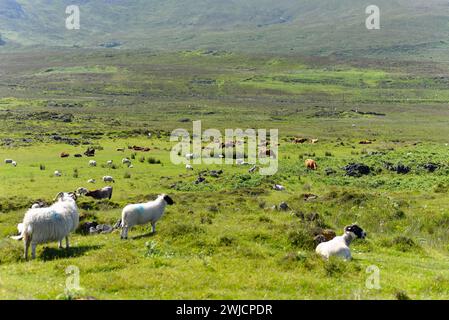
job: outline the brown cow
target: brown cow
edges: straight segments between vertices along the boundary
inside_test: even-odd
[[[316,161],[311,159],[307,159],[305,162],[306,167],[311,170],[317,170],[317,165]]]

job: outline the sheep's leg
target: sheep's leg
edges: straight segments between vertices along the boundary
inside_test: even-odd
[[[155,223],[151,223],[152,229],[152,233],[153,235],[156,231],[156,223],[154,222]]]
[[[67,236],[65,237],[66,245],[66,249],[69,249],[69,237]]]
[[[24,243],[24,259],[27,260],[28,260],[28,253],[30,244],[30,240],[29,242],[28,240],[25,236]]]
[[[127,239],[128,235],[128,228],[127,226],[123,226],[121,234],[121,239]]]
[[[32,251],[32,259],[35,259],[36,255],[36,248],[37,244],[36,243],[32,243],[31,245]]]

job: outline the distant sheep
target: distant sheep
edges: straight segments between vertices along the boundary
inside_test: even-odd
[[[285,187],[281,185],[275,184],[273,187],[274,190],[279,191],[284,191],[285,189]]]
[[[193,170],[193,166],[189,164],[186,164],[186,169],[189,170]]]
[[[80,188],[77,190],[77,194],[86,196],[91,197],[97,200],[105,199],[109,199],[109,201],[112,197],[113,188],[110,186],[108,186],[98,190],[88,191],[88,190],[84,188]]]
[[[358,238],[365,239],[366,235],[365,231],[355,224],[344,227],[344,233],[342,236],[338,236],[329,241],[320,243],[316,248],[316,252],[324,258],[328,259],[332,256],[340,257],[346,260],[352,259],[351,252],[349,247],[351,243],[354,239]]]
[[[17,163],[18,162],[14,161],[10,164],[12,164],[12,166],[17,167]]]
[[[90,160],[89,162],[89,166],[94,167],[96,167],[97,166],[97,162],[94,160]]]
[[[151,222],[152,228],[152,232],[155,232],[156,223],[162,216],[164,212],[166,205],[173,205],[174,201],[167,195],[163,194],[158,196],[156,200],[145,203],[137,204],[132,204],[128,205],[123,209],[122,213],[121,228],[122,226],[121,239],[127,239],[128,235],[128,230],[134,226],[139,225],[143,225]]]
[[[115,181],[112,176],[104,176],[103,179],[103,181],[107,183],[108,182],[116,183],[115,182]]]
[[[13,160],[11,159],[5,159],[4,163],[5,161],[5,164],[12,164]]]
[[[90,179],[86,182],[88,183],[95,184],[96,182],[96,180],[94,179]]]
[[[60,171],[56,170],[54,173],[54,176],[57,177],[61,177],[62,175]]]
[[[19,236],[11,237],[16,240],[24,240],[24,258],[28,260],[28,252],[31,244],[32,256],[33,260],[36,255],[36,245],[56,241],[60,242],[58,247],[62,248],[62,241],[65,237],[66,243],[66,248],[69,248],[69,240],[67,236],[77,228],[79,221],[79,212],[76,203],[76,195],[73,193],[61,193],[56,196],[55,203],[51,206],[47,208],[43,208],[29,209],[25,215],[23,223],[18,225]]]
[[[123,158],[122,160],[122,164],[126,165],[130,165],[131,164],[131,160],[127,158]]]
[[[107,165],[112,165],[113,164],[113,160],[109,160],[108,162],[107,160]]]

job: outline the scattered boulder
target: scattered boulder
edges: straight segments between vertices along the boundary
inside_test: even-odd
[[[97,222],[85,222],[79,225],[78,230],[80,233],[85,235],[90,233],[90,229],[93,228],[95,229],[98,224]]]
[[[439,165],[434,163],[427,163],[423,165],[423,168],[427,170],[429,172],[433,172],[437,170],[438,168],[439,170]]]
[[[209,172],[209,175],[212,177],[216,178],[220,177],[220,176],[223,172],[223,170],[213,170]]]
[[[95,152],[96,150],[94,148],[90,147],[84,152],[84,155],[88,157],[92,157],[95,156]]]
[[[330,229],[324,229],[318,228],[316,232],[315,230],[315,234],[314,241],[317,246],[320,243],[329,241],[336,237],[336,233],[334,230]]]
[[[318,196],[314,194],[308,193],[303,195],[304,201],[314,200],[318,198]]]
[[[103,224],[99,224],[94,228],[92,227],[89,229],[89,233],[92,234],[101,234],[110,233],[113,231],[113,227],[109,225]]]
[[[370,174],[371,170],[370,167],[364,164],[358,163],[351,163],[344,167],[343,168],[344,171],[345,169],[347,177],[348,176],[355,177],[361,177],[361,176]]]
[[[282,202],[281,204],[280,202],[279,209],[282,211],[287,211],[289,208],[288,204],[286,202]]]
[[[207,180],[203,177],[199,176],[197,180],[196,179],[195,184],[199,184],[204,182]]]
[[[386,162],[385,164],[384,162],[384,167],[388,170],[393,171],[399,174],[406,174],[410,172],[411,170],[411,168],[402,164],[393,165],[392,163]]]

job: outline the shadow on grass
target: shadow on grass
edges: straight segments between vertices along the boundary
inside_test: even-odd
[[[149,232],[144,234],[136,236],[129,238],[132,240],[139,240],[139,239],[151,237],[155,235],[157,233]]]
[[[97,245],[87,245],[83,246],[70,247],[69,249],[64,248],[58,249],[60,248],[53,248],[45,247],[39,258],[45,261],[49,261],[62,258],[70,258],[82,256],[85,253],[92,250],[98,250],[103,246]]]

